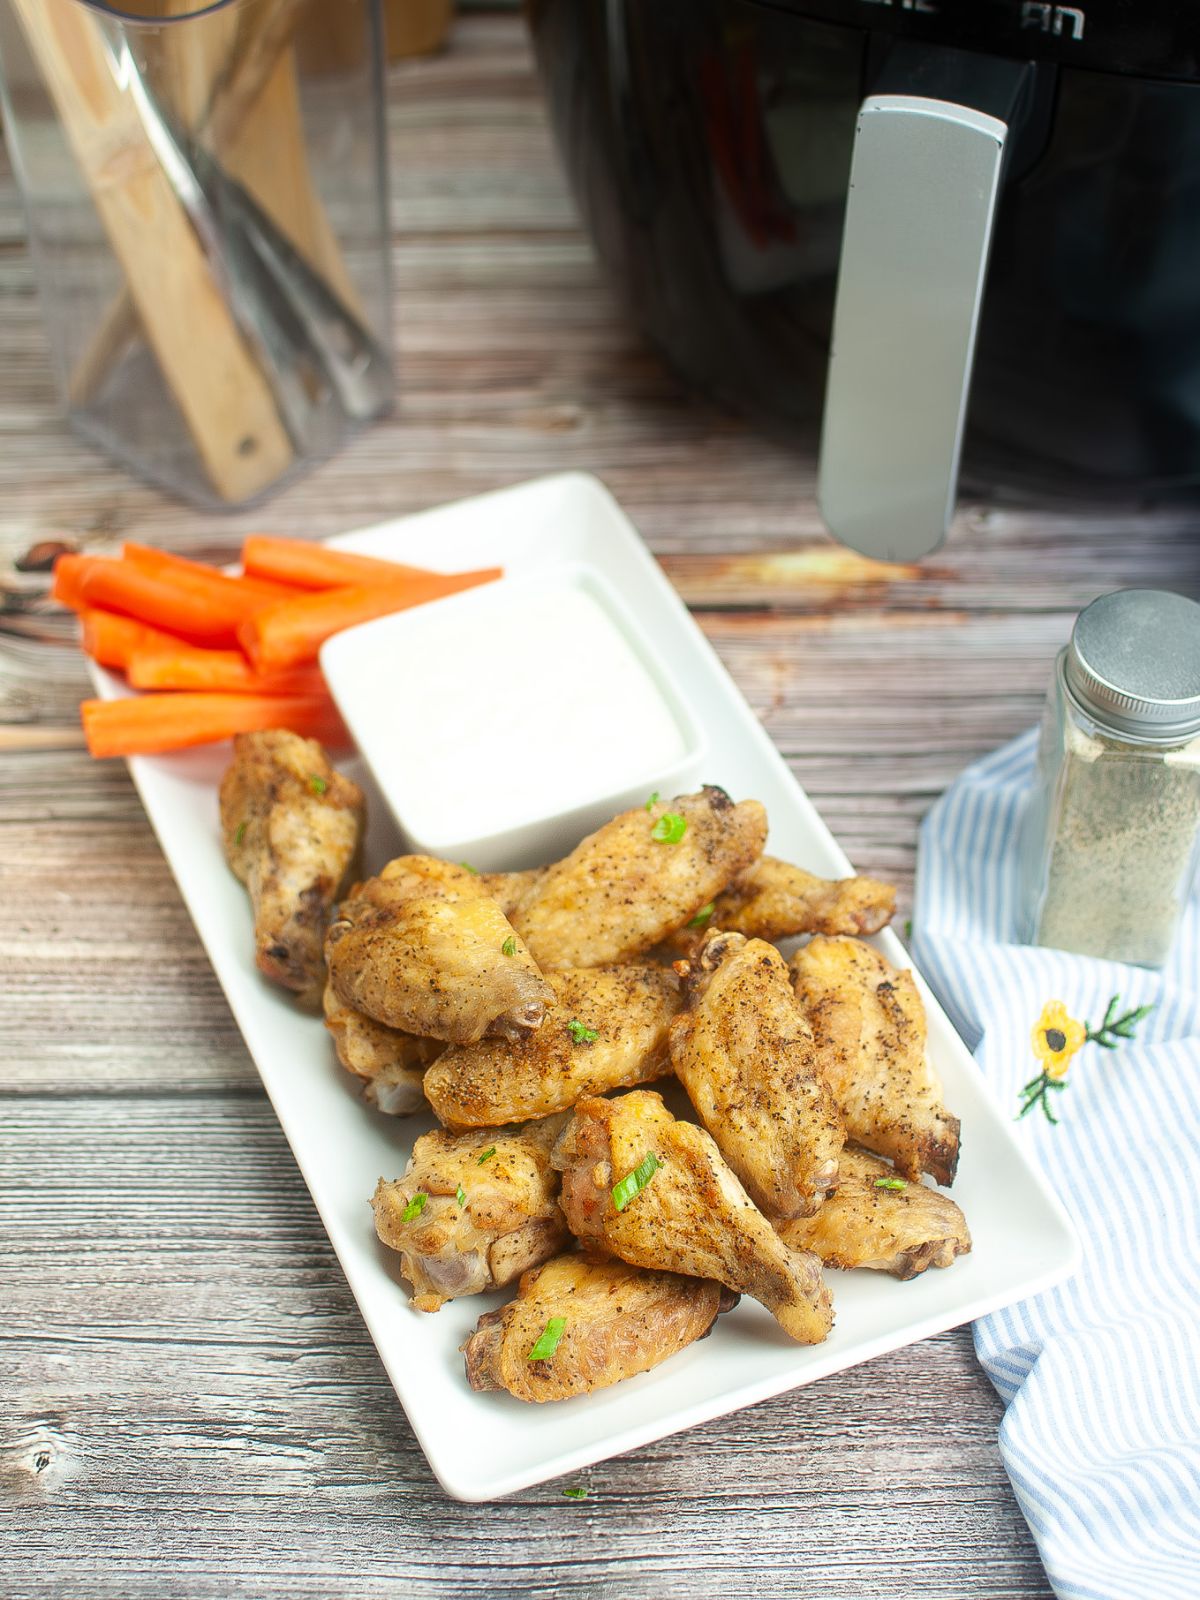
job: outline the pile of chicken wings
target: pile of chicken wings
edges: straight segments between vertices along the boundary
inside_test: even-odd
[[[891,920],[895,891],[867,877],[828,881],[765,854],[766,810],[714,787],[621,813],[547,868],[495,874],[424,856],[401,856],[356,883],[365,814],[362,794],[313,741],[275,731],[240,736],[220,793],[225,855],[251,895],[258,967],[323,1014],[338,1056],[379,1111],[399,1116],[431,1108],[442,1126],[416,1140],[406,1174],[379,1182],[372,1201],[378,1237],[397,1253],[417,1311],[436,1312],[447,1300],[516,1285],[515,1299],[483,1316],[463,1347],[469,1384],[537,1403],[585,1393],[650,1369],[704,1335],[742,1293],[759,1300],[796,1342],[818,1344],[832,1328],[833,1306],[821,1267],[878,1269],[903,1280],[971,1249],[963,1212],[922,1177],[948,1187],[956,1172],[959,1130],[925,1050],[925,1012],[911,973],[894,969],[864,938]],[[648,1082],[674,1077],[699,1120],[678,1118]],[[806,936],[789,961],[776,944]]]

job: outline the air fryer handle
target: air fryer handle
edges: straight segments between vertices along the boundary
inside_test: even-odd
[[[819,464],[818,496],[825,523],[838,540],[879,560],[916,559],[941,545],[953,512],[975,341],[1008,122],[972,106],[915,94],[877,94],[863,101],[857,123],[839,272]]]

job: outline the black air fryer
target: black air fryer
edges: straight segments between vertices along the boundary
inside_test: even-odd
[[[987,493],[1156,494],[1200,485],[1200,3],[1177,0],[1091,0],[1077,7],[989,0],[532,0],[530,11],[539,64],[560,147],[588,227],[646,333],[690,382],[803,443],[820,438],[819,496],[827,525],[845,542],[878,557],[913,558],[941,542],[961,475],[977,491]]]

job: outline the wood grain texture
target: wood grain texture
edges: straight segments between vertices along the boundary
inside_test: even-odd
[[[579,1475],[590,1497],[574,1504],[552,1483],[499,1506],[457,1506],[438,1494],[359,1317],[269,1106],[256,1099],[196,1098],[27,1100],[9,1107],[0,1159],[0,1224],[6,1244],[0,1327],[0,1388],[20,1398],[0,1423],[0,1492],[30,1544],[0,1552],[0,1588],[10,1600],[47,1594],[188,1596],[302,1594],[567,1596],[701,1594],[819,1596],[918,1594],[939,1599],[1041,1593],[1040,1576],[993,1445],[999,1404],[981,1389],[966,1333],[953,1333]]]
[[[6,1600],[327,1595],[674,1596],[1046,1600],[1045,1579],[995,1450],[999,1406],[960,1330],[585,1473],[590,1499],[573,1504],[555,1483],[495,1506],[456,1506],[433,1485],[353,1303],[122,765],[90,763],[79,750],[30,749],[0,756],[0,1589]],[[57,413],[14,183],[0,157],[0,573],[35,540],[63,534],[102,550],[127,535],[218,556],[261,527],[318,536],[567,466],[598,471],[634,518],[799,777],[859,867],[898,880],[907,915],[919,818],[962,767],[1036,717],[1052,659],[1080,605],[1109,587],[1150,582],[1196,593],[1200,578],[1191,517],[1174,510],[963,509],[946,549],[919,568],[876,568],[830,546],[815,515],[812,466],[685,393],[628,329],[595,267],[554,162],[517,19],[472,14],[445,55],[393,70],[390,112],[401,401],[397,413],[259,512],[217,520],[165,500],[74,439]],[[68,724],[86,682],[72,652],[0,635],[0,724],[35,730]]]

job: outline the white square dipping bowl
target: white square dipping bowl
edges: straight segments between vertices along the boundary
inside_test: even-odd
[[[699,787],[708,744],[687,698],[614,588],[594,567],[577,561],[488,584],[346,630],[327,641],[319,657],[330,691],[410,848],[490,872],[539,865],[569,852],[585,834],[657,791],[666,799]]]

